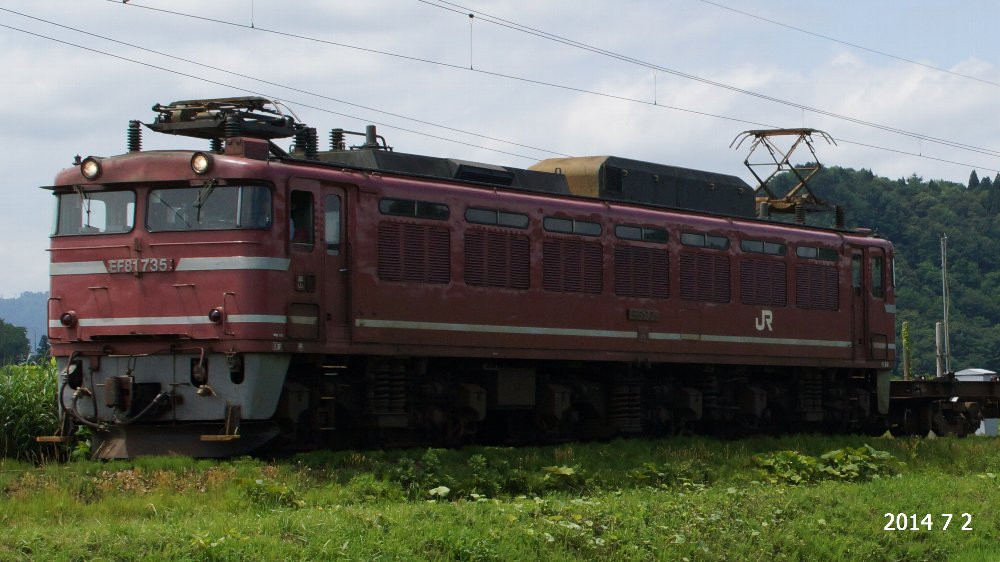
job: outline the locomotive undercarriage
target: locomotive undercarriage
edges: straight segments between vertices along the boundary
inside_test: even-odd
[[[1000,414],[1000,383],[957,383],[953,381],[892,381],[883,379],[886,408],[879,409],[879,378],[874,371],[836,369],[678,364],[651,365],[580,362],[495,361],[449,358],[350,357],[277,354],[208,354],[179,349],[178,354],[139,356],[74,356],[61,363],[61,405],[68,421],[92,427],[94,455],[104,459],[170,453],[209,457],[311,449],[426,445],[455,446],[467,443],[524,444],[609,438],[618,435],[672,435],[694,433],[733,437],[791,432],[869,433],[966,435],[974,431],[983,417]]]
[[[500,362],[466,359],[326,358],[322,361],[294,361],[276,414],[283,431],[277,443],[290,448],[435,445],[452,446],[473,442],[492,444],[537,443],[608,438],[617,435],[670,435],[694,433],[736,437],[757,433],[805,432],[925,434],[931,430],[940,435],[969,435],[979,424],[983,411],[976,403],[953,400],[942,387],[904,406],[895,403],[886,415],[879,413],[876,372],[860,370],[688,365],[635,365],[558,362]]]

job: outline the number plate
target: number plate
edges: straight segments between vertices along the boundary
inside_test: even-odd
[[[131,258],[127,259],[113,259],[105,260],[106,269],[108,273],[127,273],[129,274],[138,273],[169,272],[174,270],[174,260],[165,258]]]

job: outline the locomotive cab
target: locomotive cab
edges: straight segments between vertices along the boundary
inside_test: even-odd
[[[139,137],[130,130],[130,152],[109,158],[88,157],[60,174],[52,188],[57,205],[51,248],[51,296],[49,302],[49,335],[61,374],[60,405],[68,418],[94,428],[100,456],[112,457],[176,451],[213,456],[246,452],[278,433],[273,423],[260,423],[274,416],[290,360],[289,339],[317,339],[316,272],[297,256],[304,243],[294,239],[293,226],[312,227],[312,209],[287,195],[288,183],[274,177],[268,168],[269,145],[267,139],[232,137],[225,151],[139,151]],[[125,438],[127,427],[133,436],[163,422],[177,426],[172,431],[153,434],[167,438]],[[287,298],[293,285],[305,293]],[[218,100],[228,106],[240,101]]]

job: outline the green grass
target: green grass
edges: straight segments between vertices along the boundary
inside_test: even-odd
[[[58,456],[58,450],[53,444],[41,444],[34,442],[37,435],[53,435],[59,425],[56,402],[57,384],[55,361],[41,365],[29,364],[0,366],[0,457],[10,457],[24,460],[39,461]]]
[[[293,559],[404,560],[649,560],[883,560],[992,559],[1000,536],[1000,477],[1000,440],[989,438],[949,439],[874,439],[810,436],[727,441],[699,438],[636,440],[530,448],[484,448],[311,453],[275,462],[247,459],[219,462],[170,457],[108,462],[47,463],[37,467],[16,460],[0,461],[0,559],[119,560],[144,559],[197,560]],[[819,458],[825,452],[850,448],[854,455],[863,443],[892,455],[895,475],[816,478],[814,484],[794,485],[769,481],[762,458]],[[933,531],[885,531],[885,513],[933,514]],[[960,515],[972,513],[972,531],[961,531]],[[949,530],[942,530],[942,513],[956,514]],[[859,457],[837,455],[838,467]]]

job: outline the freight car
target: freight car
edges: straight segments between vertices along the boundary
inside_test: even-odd
[[[395,152],[371,127],[363,134],[332,130],[329,150],[319,151],[316,132],[261,98],[229,98],[154,105],[157,117],[148,129],[207,139],[211,150],[141,151],[140,122],[129,123],[127,154],[84,158],[59,174],[51,188],[58,205],[51,245],[50,342],[60,370],[59,403],[67,436],[75,423],[92,428],[95,455],[104,459],[155,453],[226,456],[269,448],[343,447],[369,443],[556,440],[648,432],[811,429],[841,431],[950,428],[966,433],[976,416],[943,387],[914,393],[912,386],[895,390],[911,401],[890,409],[890,374],[895,358],[893,246],[868,232],[818,228],[755,219],[753,189],[737,177],[611,157],[553,159],[522,169]],[[288,153],[272,141],[291,135],[296,143]]]

